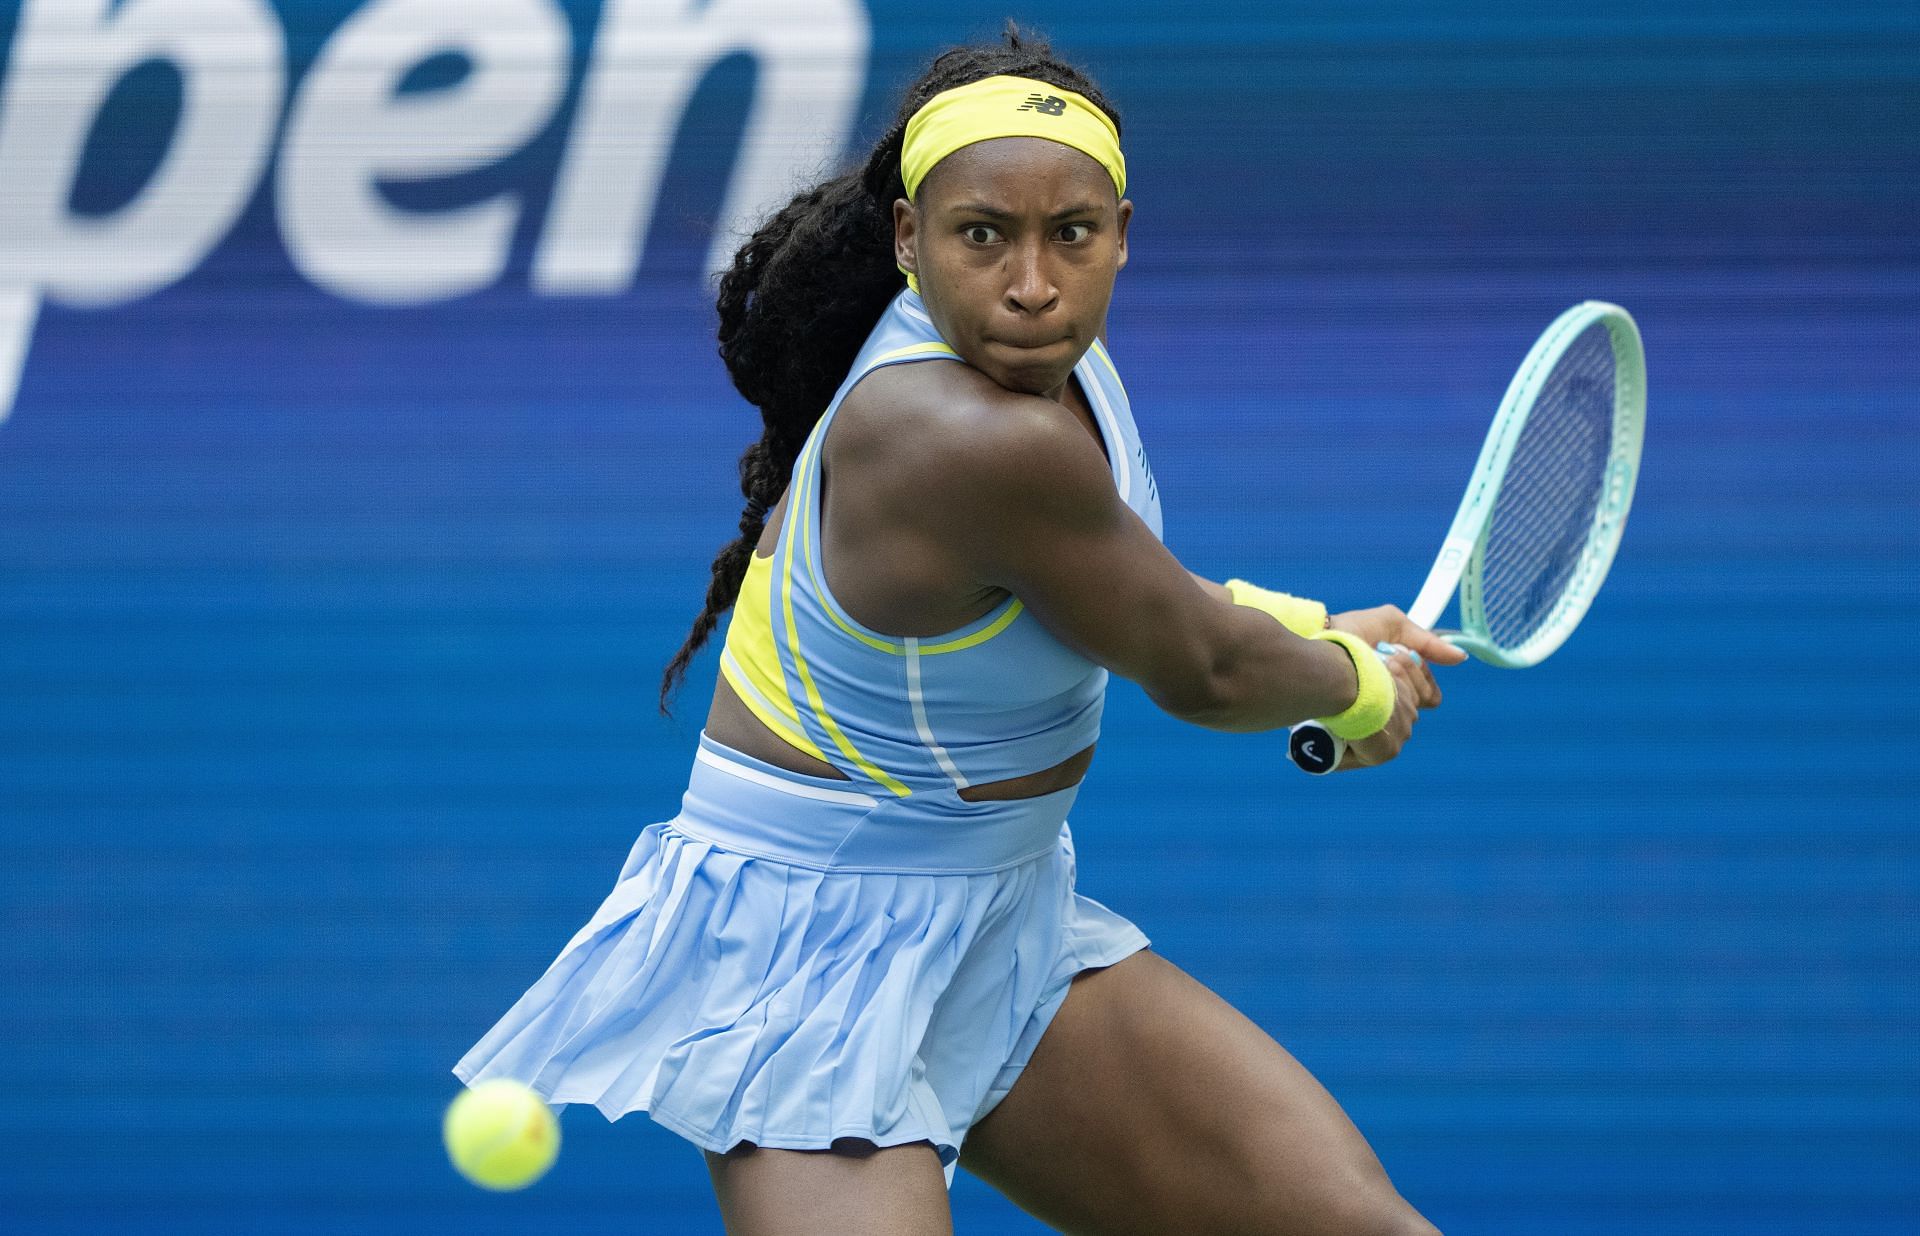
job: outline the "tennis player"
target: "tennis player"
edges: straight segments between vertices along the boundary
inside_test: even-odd
[[[1076,892],[1068,811],[1090,763],[1110,671],[1135,680],[1174,717],[1219,730],[1261,731],[1316,717],[1351,742],[1351,765],[1391,760],[1439,692],[1426,665],[1372,651],[1383,640],[1449,665],[1462,656],[1388,607],[1332,615],[1316,602],[1189,574],[1162,545],[1159,498],[1119,375],[1102,337],[1131,217],[1118,114],[1088,78],[1010,25],[1003,44],[956,48],[935,59],[861,169],[802,192],[743,246],[719,290],[721,353],[739,390],[764,413],[765,436],[744,454],[741,535],[716,558],[705,610],[663,678],[662,705],[725,609],[733,608],[712,702],[678,817],[644,829],[607,900],[534,986],[455,1068],[464,1081],[514,1076],[556,1103],[593,1102],[611,1119],[638,1110],[704,1148],[726,1227],[737,1236],[915,1236],[952,1231],[946,1188],[963,1164],[1044,1222],[1073,1233],[1430,1233],[1334,1100],[1281,1046],[1169,961],[1125,918]],[[1199,818],[1167,821],[1172,833],[1205,831]]]

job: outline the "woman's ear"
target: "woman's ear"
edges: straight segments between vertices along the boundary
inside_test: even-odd
[[[1129,200],[1123,200],[1118,203],[1118,259],[1116,270],[1124,268],[1128,259],[1128,227],[1133,211],[1133,203]]]
[[[917,209],[911,201],[900,197],[893,203],[893,214],[895,235],[894,244],[897,265],[904,270],[917,276]]]

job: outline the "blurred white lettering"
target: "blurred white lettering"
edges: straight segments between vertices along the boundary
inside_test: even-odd
[[[547,0],[376,0],[354,14],[332,38],[297,92],[276,172],[281,229],[289,253],[311,281],[340,295],[386,304],[421,303],[473,291],[494,283],[505,268],[522,203],[517,193],[504,193],[481,203],[428,213],[401,209],[384,200],[380,179],[418,180],[490,165],[520,148],[548,122],[567,82],[570,39],[566,23]],[[410,68],[448,51],[464,56],[471,66],[465,76],[445,89],[403,94],[395,90]]]
[[[12,338],[0,338],[0,418],[10,410],[27,341],[42,295],[73,305],[109,305],[138,297],[181,278],[197,265],[231,226],[258,182],[284,92],[284,36],[270,8],[257,0],[29,0],[20,12],[6,81],[0,91],[0,290],[0,330]],[[114,87],[133,68],[153,59],[173,64],[183,80],[183,105],[167,148],[145,186],[122,208],[102,217],[74,216],[67,208],[90,131]]]
[[[39,307],[39,294],[37,290],[0,286],[0,422],[5,420],[13,404]]]
[[[734,250],[767,211],[784,203],[801,179],[826,170],[842,149],[864,85],[870,29],[864,5],[847,0],[608,0],[533,274],[534,288],[546,293],[619,293],[632,283],[680,120],[707,70],[731,53],[750,52],[756,61],[756,84],[735,167],[719,214],[706,265],[710,272],[727,268]]]
[[[111,0],[35,0],[23,10],[0,109],[0,180],[6,184],[6,224],[0,231],[0,283],[36,286],[71,304],[109,304],[137,297],[186,275],[229,228],[258,181],[284,88],[282,33],[270,10],[256,0],[131,0],[116,7]],[[132,201],[105,218],[74,217],[66,208],[89,132],[112,89],[129,70],[148,60],[165,60],[180,70],[185,94],[176,130],[155,173]]]
[[[261,180],[287,89],[285,34],[268,0],[23,0],[0,98],[0,420],[9,413],[43,298],[74,306],[111,306],[150,293],[188,275],[229,231]],[[289,110],[274,186],[280,232],[291,259],[312,283],[343,297],[380,304],[417,304],[473,292],[501,278],[530,185],[443,209],[402,209],[382,188],[486,168],[520,151],[550,122],[566,91],[572,61],[570,25],[553,0],[368,0],[321,47]],[[707,260],[710,271],[725,268],[737,243],[802,181],[830,170],[850,129],[865,81],[871,22],[859,0],[606,0],[530,278],[540,294],[614,294],[632,285],[680,123],[707,73],[731,54],[752,57],[754,92]],[[125,204],[102,215],[76,215],[70,208],[90,137],[116,87],[139,65],[169,63],[182,81],[182,104],[153,172]],[[466,72],[441,87],[401,93],[401,82],[424,61],[447,53],[464,59]]]

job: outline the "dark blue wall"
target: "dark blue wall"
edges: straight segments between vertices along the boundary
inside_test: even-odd
[[[1351,5],[1025,6],[1121,103],[1139,215],[1111,329],[1166,503],[1169,545],[1188,564],[1354,605],[1410,601],[1514,364],[1555,312],[1589,296],[1628,305],[1646,334],[1651,394],[1644,472],[1619,563],[1577,638],[1535,672],[1463,668],[1399,765],[1320,785],[1291,774],[1274,739],[1184,728],[1117,683],[1101,754],[1075,814],[1083,885],[1286,1044],[1352,1113],[1404,1193],[1448,1233],[1888,1234],[1920,1231],[1920,850],[1909,620],[1920,594],[1920,22],[1908,4],[1570,5],[1376,2]],[[446,1168],[436,1138],[453,1062],[534,978],[604,894],[636,829],[673,813],[714,668],[704,655],[671,723],[652,699],[738,513],[732,462],[758,428],[714,359],[701,257],[755,74],[739,56],[702,86],[632,290],[616,296],[535,295],[528,272],[573,104],[498,168],[392,191],[401,207],[431,211],[513,190],[527,203],[506,276],[475,294],[413,307],[374,307],[314,288],[285,251],[271,175],[212,253],[182,280],[119,307],[44,306],[0,443],[0,1034],[13,1071],[0,1103],[0,1229],[39,1232],[718,1232],[698,1153],[645,1121],[570,1110],[560,1166],[524,1196],[479,1195]],[[105,217],[140,191],[180,99],[178,78],[152,67],[128,79],[97,125],[71,207]],[[994,28],[1000,9],[875,3],[868,84],[850,145],[871,141],[915,64],[944,42]],[[354,5],[279,0],[293,82]],[[965,1175],[954,1193],[961,1232],[1041,1230]],[[572,7],[576,83],[600,13]],[[17,168],[0,170],[0,212],[21,198]]]

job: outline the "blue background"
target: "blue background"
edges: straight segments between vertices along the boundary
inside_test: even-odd
[[[1383,772],[1312,784],[1281,765],[1276,740],[1182,727],[1122,683],[1075,819],[1083,885],[1293,1050],[1355,1118],[1404,1194],[1447,1233],[1909,1233],[1920,1229],[1920,843],[1914,836],[1920,718],[1906,668],[1920,551],[1920,19],[1909,4],[1217,4],[1191,17],[1120,1],[1022,6],[1120,102],[1139,215],[1111,326],[1183,562],[1351,605],[1411,601],[1513,365],[1560,308],[1593,296],[1629,306],[1646,334],[1651,395],[1645,467],[1619,562],[1577,638],[1535,672],[1460,668],[1404,760]],[[437,1144],[451,1064],[536,976],[604,894],[636,830],[674,811],[714,668],[703,655],[670,722],[652,700],[739,512],[733,462],[759,425],[724,379],[698,265],[753,73],[735,57],[701,88],[634,288],[611,299],[533,296],[526,261],[564,139],[564,118],[499,169],[416,191],[422,208],[518,186],[530,205],[508,276],[481,294],[409,310],[336,300],[298,278],[277,237],[269,177],[234,231],[185,281],[120,309],[45,309],[0,447],[0,1025],[10,1068],[0,1100],[0,1227],[18,1231],[718,1232],[699,1153],[647,1122],[570,1109],[561,1164],[525,1195],[485,1196],[454,1177]],[[918,61],[946,41],[994,30],[1000,10],[880,2],[856,149],[875,137]],[[172,85],[143,69],[103,120],[73,205],[102,212],[138,189]],[[953,1197],[962,1233],[1043,1230],[964,1173]],[[280,1],[296,77],[352,5]],[[582,56],[598,8],[569,10]]]

